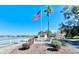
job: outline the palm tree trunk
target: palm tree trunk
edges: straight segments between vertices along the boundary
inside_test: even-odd
[[[49,16],[48,17],[48,31],[47,35],[49,39],[49,29],[50,31],[49,24],[50,26]]]

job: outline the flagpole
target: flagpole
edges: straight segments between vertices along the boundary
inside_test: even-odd
[[[42,7],[41,10],[41,27],[40,32],[41,30],[41,37],[42,35]]]

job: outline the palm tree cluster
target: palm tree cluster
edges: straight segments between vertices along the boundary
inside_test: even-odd
[[[66,35],[64,36],[67,37],[73,38],[75,36],[79,36],[79,6],[73,6],[75,5],[67,6],[69,5],[65,6],[64,7],[62,11],[63,14],[66,22],[65,23],[61,23],[59,29],[61,33],[65,32]]]

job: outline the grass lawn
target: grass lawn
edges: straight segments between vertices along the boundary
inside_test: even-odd
[[[79,41],[79,36],[76,36],[72,37],[66,37],[65,40],[74,41]]]

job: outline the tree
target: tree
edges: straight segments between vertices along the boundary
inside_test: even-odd
[[[50,6],[48,6],[47,9],[44,10],[44,11],[46,14],[48,18],[48,32],[47,35],[49,39],[49,30],[50,32],[49,27],[50,23],[49,19],[50,13],[51,15],[52,10]]]
[[[71,5],[72,6],[64,6],[63,10],[62,11],[63,14],[66,21],[64,24],[62,24],[61,28],[60,26],[60,31],[67,33],[66,34],[66,36],[71,37],[75,36],[75,35],[79,34],[79,6],[75,6]],[[64,26],[63,27],[63,25],[64,25]]]
[[[65,19],[69,19],[72,18],[72,21],[73,19],[79,20],[79,6],[74,6],[72,5],[72,6],[64,6],[64,7],[62,11]],[[72,18],[73,17],[73,18]]]

